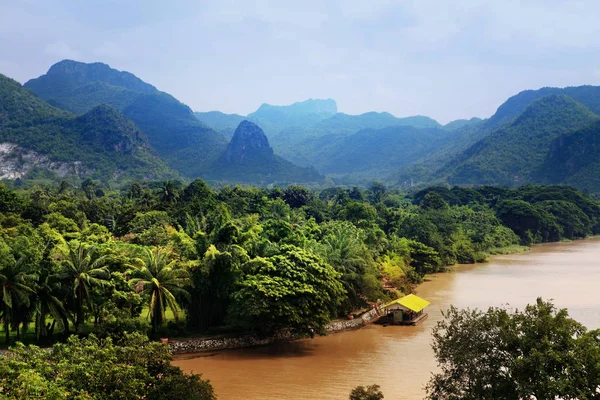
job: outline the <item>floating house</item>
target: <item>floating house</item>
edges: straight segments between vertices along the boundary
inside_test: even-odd
[[[431,303],[413,294],[411,294],[395,300],[382,307],[382,308],[386,314],[385,322],[398,325],[414,325],[426,319],[429,315],[423,311]]]

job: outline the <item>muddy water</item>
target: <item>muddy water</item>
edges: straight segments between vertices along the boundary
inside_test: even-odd
[[[423,387],[436,366],[430,346],[432,326],[441,318],[441,311],[451,306],[484,308],[508,304],[519,307],[535,301],[538,296],[553,300],[557,306],[568,308],[572,316],[590,328],[600,328],[600,237],[587,240],[538,246],[526,253],[494,257],[490,263],[473,266],[457,266],[452,272],[438,275],[418,288],[417,294],[433,303],[428,309],[429,319],[417,327],[395,327],[369,326],[357,331],[346,332],[292,343],[255,348],[179,357],[175,363],[187,371],[199,372],[211,380],[221,400],[288,400],[311,399],[328,400],[347,399],[348,394],[355,385],[378,383],[381,387],[386,399],[422,399],[424,395]]]

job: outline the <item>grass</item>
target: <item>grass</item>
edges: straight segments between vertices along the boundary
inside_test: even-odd
[[[530,250],[530,247],[526,246],[518,245],[509,245],[511,246],[507,246],[499,248],[490,249],[488,252],[489,255],[502,255],[518,253],[524,252]]]

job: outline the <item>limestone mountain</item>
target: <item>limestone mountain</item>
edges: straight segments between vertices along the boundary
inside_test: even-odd
[[[336,102],[331,99],[311,99],[284,106],[264,104],[245,118],[263,128],[275,152],[285,158],[300,165],[322,167],[332,157],[336,157],[342,153],[344,144],[349,138],[362,130],[377,130],[389,127],[405,126],[425,129],[442,128],[438,122],[426,116],[415,116],[400,118],[386,112],[369,112],[357,115],[352,115],[338,112]],[[195,113],[196,117],[202,122],[229,137],[233,134],[234,128],[245,117],[235,114],[227,114],[214,112]],[[394,165],[393,160],[387,160],[389,165]],[[343,174],[354,174],[348,170]],[[361,172],[362,176],[370,167]],[[373,135],[373,140],[377,140],[377,135]],[[398,154],[398,158],[402,158],[403,154]],[[380,159],[376,162],[385,161]]]
[[[271,183],[275,182],[280,183],[313,182],[322,181],[324,177],[313,168],[301,168],[280,157],[275,155],[263,130],[258,125],[244,119],[238,126],[226,150],[222,155],[219,162],[208,175],[208,179]]]
[[[269,144],[268,140],[261,128],[251,122],[244,120],[238,126],[230,142],[224,155],[225,161],[229,164],[249,164],[257,162],[269,161],[273,156],[273,151]]]
[[[165,161],[168,165],[187,176],[194,177],[199,176],[215,162],[226,147],[227,141],[221,134],[201,123],[193,114],[190,108],[170,95],[159,90],[128,72],[117,71],[102,63],[93,63],[89,64],[68,60],[64,60],[52,66],[46,74],[27,82],[24,86],[31,90],[44,100],[60,108],[79,114],[85,113],[102,104],[107,104],[119,110],[137,126],[147,137],[150,144]]]
[[[169,170],[150,148],[145,137],[135,125],[128,120],[117,110],[108,106],[99,106],[80,116],[54,107],[41,100],[14,80],[0,74],[0,176],[12,179],[25,177],[33,170],[46,170],[59,176],[74,175],[98,178],[104,181],[111,181],[131,179],[157,179],[177,176],[174,172]]]

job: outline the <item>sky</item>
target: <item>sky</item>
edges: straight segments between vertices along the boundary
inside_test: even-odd
[[[398,116],[427,115],[443,123],[459,118],[488,117],[509,97],[523,90],[551,86],[600,85],[600,0],[514,0],[305,0],[299,1],[271,0],[0,0],[0,72],[22,83],[45,73],[52,64],[63,59],[106,63],[116,69],[129,71],[187,104],[195,111],[218,110],[229,113],[248,114],[264,103],[283,105],[311,98],[334,98],[340,112],[355,114],[371,111],[386,111]]]

